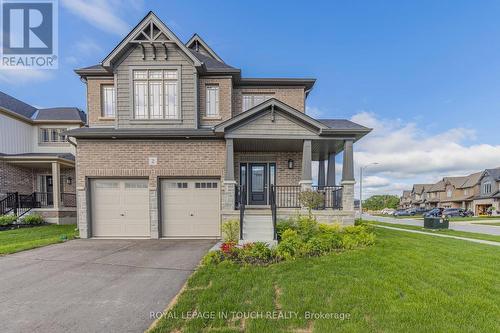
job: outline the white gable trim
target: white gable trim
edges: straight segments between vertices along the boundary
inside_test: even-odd
[[[103,67],[110,67],[112,62],[116,57],[124,48],[128,46],[131,41],[135,38],[137,34],[141,33],[146,26],[152,22],[173,42],[178,46],[193,63],[196,67],[202,66],[202,64],[189,50],[169,28],[152,12],[149,12],[144,18],[118,45],[102,62]]]

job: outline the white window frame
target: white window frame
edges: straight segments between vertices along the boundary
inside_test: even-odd
[[[447,197],[450,198],[452,197],[452,191],[453,190],[449,189],[447,191]]]
[[[180,103],[180,88],[181,82],[180,78],[181,72],[179,68],[133,68],[131,71],[131,83],[132,109],[133,120],[143,121],[160,121],[181,120]],[[144,100],[144,112],[139,116],[137,112],[139,108],[138,99],[136,95],[136,88],[139,84],[143,86]],[[158,99],[153,99],[152,89],[155,85],[158,87],[158,82],[160,87],[160,98],[158,104]],[[173,95],[173,101],[166,92],[170,86],[174,86]],[[141,72],[145,74],[143,77],[138,77]],[[162,76],[157,76],[160,72]]]
[[[115,118],[116,116],[116,90],[114,85],[112,84],[102,84],[101,87],[101,116],[104,118]],[[109,105],[108,100],[107,100],[109,97],[108,93],[112,94],[111,95],[111,99],[110,104],[111,108],[111,112],[108,112],[107,108]],[[111,89],[111,92],[108,91]]]
[[[484,194],[488,194],[492,192],[492,188],[491,183],[490,181],[483,183],[483,192]]]
[[[211,84],[210,85],[206,85],[206,105],[205,116],[208,118],[218,118],[220,117],[219,100],[220,92],[219,85],[215,85]],[[212,95],[213,92],[213,97]]]
[[[242,112],[244,112],[274,97],[272,94],[259,94],[243,93],[242,96]]]
[[[60,134],[63,132],[67,131],[67,128],[52,128],[42,127],[40,128],[39,129],[39,143],[44,144],[57,144],[66,143],[66,136]]]

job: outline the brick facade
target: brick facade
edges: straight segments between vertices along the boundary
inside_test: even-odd
[[[213,126],[232,117],[232,95],[233,91],[232,84],[232,78],[230,77],[224,78],[202,77],[199,79],[198,90],[199,88],[198,100],[200,119],[200,125],[205,126]],[[211,85],[217,85],[219,88],[219,117],[213,118],[208,118],[206,115],[206,87]]]
[[[33,178],[33,169],[20,167],[13,164],[7,163],[3,161],[0,161],[0,199],[7,193],[12,192],[18,192],[22,194],[27,194],[32,193],[34,189]]]
[[[115,81],[111,78],[106,79],[100,78],[92,78],[87,80],[87,112],[88,122],[89,126],[114,126],[114,118],[102,118],[102,94],[101,89],[102,85],[113,85]]]
[[[270,95],[286,104],[287,104],[299,111],[305,112],[305,92],[303,87],[261,88],[235,87],[233,90],[233,102],[232,100],[233,116],[234,116],[242,112],[242,98],[243,94],[259,94]]]

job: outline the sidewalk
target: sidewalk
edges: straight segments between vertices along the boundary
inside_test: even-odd
[[[474,239],[463,237],[447,235],[421,231],[408,229],[404,229],[395,227],[384,226],[375,224],[373,224],[373,226],[383,228],[408,232],[413,233],[424,234],[434,236],[447,238],[451,238],[468,241],[478,243],[492,245],[496,246],[500,246],[500,242],[488,241],[486,240]]]

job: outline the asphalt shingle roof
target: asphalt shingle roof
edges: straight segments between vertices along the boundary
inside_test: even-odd
[[[358,124],[346,119],[317,119],[317,121],[318,121],[333,129],[359,129],[368,130],[370,129],[366,127]]]
[[[192,54],[200,61],[203,63],[208,70],[228,70],[237,71],[238,69],[212,58],[212,57],[206,55],[191,49],[189,49]]]
[[[0,91],[0,108],[2,108],[15,113],[23,117],[33,120],[42,120],[46,121],[55,120],[82,121],[84,124],[86,121],[86,114],[78,108],[72,107],[64,107],[46,108],[38,109],[7,94]]]

